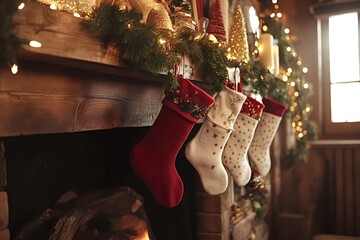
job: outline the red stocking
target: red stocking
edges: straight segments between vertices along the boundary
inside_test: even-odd
[[[145,137],[132,149],[131,155],[133,168],[139,176],[146,184],[159,204],[166,207],[172,207],[178,205],[182,198],[183,192],[183,183],[176,169],[175,164],[176,157],[179,151],[193,127],[205,114],[207,109],[214,103],[214,98],[198,87],[192,84],[189,80],[179,77],[180,87],[175,90],[169,90],[165,92],[166,96],[162,101],[163,105],[157,118]]]

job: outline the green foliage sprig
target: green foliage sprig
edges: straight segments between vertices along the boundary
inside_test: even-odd
[[[164,31],[157,29],[154,25],[141,23],[142,14],[135,10],[120,10],[117,5],[101,4],[97,9],[96,7],[84,24],[88,30],[99,35],[105,45],[114,44],[118,51],[120,60],[125,62],[130,67],[147,71],[154,73],[167,72],[173,69],[174,65],[179,62],[179,59],[175,52],[167,50],[166,46],[160,42],[160,38],[167,40],[171,38],[170,34]]]
[[[142,14],[132,8],[132,10],[120,9],[117,5],[102,4],[97,8],[95,8],[91,15],[84,21],[84,25],[89,31],[98,35],[102,40],[105,46],[114,44],[118,51],[120,60],[130,67],[154,73],[159,73],[164,72],[171,73],[175,64],[180,63],[180,58],[184,55],[188,56],[192,64],[200,69],[207,69],[207,71],[203,71],[203,80],[210,82],[210,91],[214,93],[219,91],[224,88],[224,84],[227,78],[225,50],[213,42],[209,40],[206,34],[200,34],[187,28],[182,29],[176,32],[158,29],[153,24],[146,24],[141,22]],[[169,77],[168,86],[173,87],[177,84],[174,77]]]

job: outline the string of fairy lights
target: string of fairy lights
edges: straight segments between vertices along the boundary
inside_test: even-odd
[[[92,8],[92,7],[88,5],[88,1],[84,0],[70,1],[63,0],[57,1],[52,1],[42,0],[41,2],[48,5],[51,10],[63,10],[68,12],[72,12],[73,16],[75,17],[82,18],[86,16],[91,12]],[[30,40],[26,43],[31,47],[36,48],[40,48],[42,47],[42,43],[36,40]],[[17,74],[19,70],[19,67],[17,63],[13,62],[14,63],[10,63],[10,69],[12,73],[13,74]],[[26,6],[26,2],[20,2],[19,4],[18,2],[17,10],[19,11],[23,10]]]
[[[310,93],[310,84],[305,81],[304,76],[309,70],[307,67],[302,65],[303,64],[291,43],[290,29],[288,27],[280,28],[281,32],[275,33],[276,30],[271,31],[270,27],[267,23],[271,22],[272,25],[276,24],[279,26],[273,26],[275,29],[282,25],[281,20],[284,14],[282,14],[277,0],[272,0],[273,10],[268,17],[268,21],[264,20],[261,29],[263,33],[267,33],[270,31],[272,35],[277,35],[278,40],[283,43],[283,50],[284,54],[287,59],[291,58],[291,60],[296,64],[284,64],[280,70],[280,74],[277,76],[283,81],[287,83],[288,87],[289,95],[291,99],[291,103],[289,109],[292,114],[292,124],[297,140],[301,140],[308,135],[308,130],[304,126],[304,121],[307,121],[312,109],[309,104],[299,104],[304,97],[306,98]],[[256,52],[252,54],[259,54]]]
[[[306,151],[306,142],[313,139],[315,135],[313,125],[309,123],[309,118],[312,108],[307,102],[307,98],[311,92],[311,85],[305,81],[305,76],[310,70],[304,66],[298,54],[291,43],[292,39],[289,28],[283,26],[282,22],[283,14],[282,14],[277,0],[272,0],[273,8],[270,12],[265,13],[258,19],[262,34],[268,33],[272,35],[276,41],[279,52],[280,65],[278,73],[270,69],[272,79],[279,80],[286,84],[288,96],[290,100],[289,106],[289,110],[292,120],[291,124],[295,135],[295,141],[298,145],[295,144],[293,154],[289,157],[296,161],[304,156],[303,151]],[[255,41],[251,54],[249,52],[246,32],[230,30],[229,44],[217,43],[212,34],[207,35],[208,39],[216,44],[219,49],[226,47],[225,52],[226,58],[230,61],[237,61],[241,60],[247,64],[255,59],[254,64],[258,64],[260,44],[258,40]],[[94,8],[91,7],[97,3],[96,0],[39,0],[37,1],[44,4],[52,10],[65,11],[70,13],[75,17],[86,19]],[[245,20],[239,4],[234,15],[237,29],[245,29]],[[160,45],[160,51],[167,51],[170,38],[164,35],[159,35],[157,41]],[[218,63],[214,73],[221,72],[218,78],[222,78],[222,74],[227,72],[223,65],[214,58],[214,62]],[[24,42],[34,48],[38,48],[42,47],[42,43],[34,39]],[[7,0],[11,5],[16,1],[18,11],[23,10],[26,6],[26,2]],[[15,61],[9,63],[12,74],[16,74],[19,70],[19,67]],[[195,34],[194,40],[196,41],[203,37],[204,33]],[[165,52],[164,58],[168,57],[171,53]],[[258,71],[254,67],[247,71]],[[267,78],[261,74],[259,78],[263,79]],[[131,29],[131,24],[128,24],[126,28]],[[152,70],[153,66],[149,66],[148,69]],[[171,65],[172,61],[165,63]],[[121,0],[116,1],[121,3]],[[219,80],[219,85],[222,85]]]

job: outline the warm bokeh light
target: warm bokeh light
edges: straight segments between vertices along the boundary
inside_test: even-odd
[[[29,45],[34,48],[40,48],[42,45],[40,42],[33,40],[29,42]]]

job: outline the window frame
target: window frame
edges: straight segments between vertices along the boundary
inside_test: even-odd
[[[349,1],[345,2],[339,2],[329,3],[312,6],[310,9],[317,19],[318,50],[318,60],[319,74],[318,78],[319,82],[319,113],[321,128],[320,137],[326,139],[335,139],[339,138],[356,139],[360,139],[360,122],[333,123],[331,120],[331,92],[330,69],[329,42],[329,17],[334,15],[354,12],[358,12],[358,21],[360,22],[360,1]],[[349,99],[349,101],[355,101],[358,99]],[[359,33],[360,36],[360,25],[358,23]],[[359,51],[359,57],[360,55],[360,49]],[[360,111],[360,105],[358,110]]]

